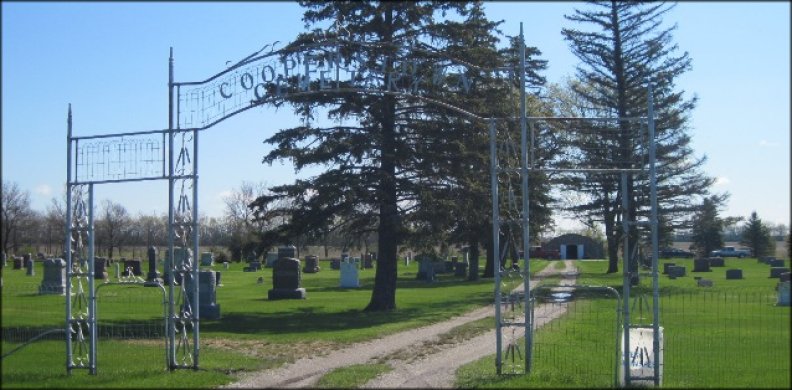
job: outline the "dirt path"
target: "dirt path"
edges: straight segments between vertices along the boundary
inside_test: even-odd
[[[319,378],[334,369],[354,364],[363,364],[408,348],[418,348],[425,342],[436,340],[438,336],[460,325],[483,318],[494,316],[494,308],[490,305],[442,322],[393,334],[380,338],[355,344],[320,357],[304,358],[276,369],[247,373],[238,381],[224,387],[229,388],[291,388],[314,387]],[[452,387],[456,369],[461,365],[495,352],[495,331],[493,330],[460,343],[450,346],[419,360],[407,362],[397,359],[387,361],[395,369],[367,383],[364,387]],[[551,313],[547,307],[539,306],[536,310],[537,327],[541,320],[548,319],[542,323],[563,314],[563,310]],[[538,274],[539,278],[561,272],[566,273],[574,271],[571,261],[565,261],[565,269],[561,271],[553,269],[552,264]],[[561,284],[574,284],[574,278],[563,278]]]

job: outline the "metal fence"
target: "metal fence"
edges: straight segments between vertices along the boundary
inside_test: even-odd
[[[662,387],[747,387],[790,388],[790,306],[778,306],[775,290],[709,291],[701,290],[676,292],[672,290],[661,292],[660,303],[660,323],[663,329]],[[555,288],[535,290],[533,358],[531,375],[540,380],[590,387],[617,387],[619,382],[620,314],[618,299],[604,291],[577,289],[564,292]],[[645,304],[651,300],[639,295],[631,299],[631,325],[651,324],[652,309]]]

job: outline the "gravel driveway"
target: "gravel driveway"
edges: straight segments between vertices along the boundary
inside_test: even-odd
[[[494,307],[487,306],[442,322],[397,333],[373,340],[353,344],[320,357],[303,358],[279,368],[244,374],[239,381],[229,384],[225,388],[294,388],[315,387],[317,381],[329,371],[350,365],[369,363],[408,348],[418,348],[426,342],[436,340],[438,336],[456,327],[472,321],[488,317],[494,317]],[[365,384],[364,388],[453,388],[456,369],[463,365],[495,352],[495,331],[494,329],[459,343],[445,346],[431,354],[415,360],[406,361],[396,358],[386,361],[394,369]],[[562,315],[565,310],[562,305],[538,305],[535,309],[536,327]],[[576,279],[575,269],[571,261],[565,261],[565,269],[556,271],[552,265],[536,275],[538,279],[560,273],[566,274],[560,284],[573,285]],[[516,290],[522,290],[521,284]]]

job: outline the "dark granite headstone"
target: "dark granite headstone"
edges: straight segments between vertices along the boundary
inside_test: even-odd
[[[23,259],[22,257],[14,256],[13,259],[13,269],[16,270],[22,269],[23,265]]]
[[[364,259],[364,263],[363,267],[367,269],[369,269],[373,268],[373,257],[371,253],[369,253],[365,255]]]
[[[35,262],[31,259],[30,259],[25,262],[26,272],[26,276],[35,276]]]
[[[272,300],[281,299],[303,299],[307,296],[304,288],[301,288],[301,277],[300,260],[293,258],[283,257],[276,262],[273,268],[273,288],[268,291],[268,299]]]
[[[318,264],[318,260],[317,256],[310,255],[305,257],[305,265],[303,269],[303,272],[308,273],[316,273],[320,271],[320,268]]]
[[[331,259],[330,264],[331,269],[336,270],[340,270],[340,263],[341,263],[340,259],[339,259],[333,258],[335,259]]]
[[[132,274],[136,276],[143,276],[142,269],[142,264],[141,260],[137,259],[130,259],[128,260],[124,260],[123,264],[124,270],[125,268],[124,274],[128,276],[128,272],[131,267]]]
[[[768,265],[771,267],[784,267],[785,265],[785,261],[781,259],[773,259],[768,262]]]
[[[725,265],[725,259],[721,257],[711,257],[707,259],[709,259],[709,263],[710,267],[724,267]]]
[[[700,258],[698,259],[694,259],[694,264],[692,272],[710,272],[710,262],[708,258]]]
[[[668,269],[671,267],[675,266],[675,263],[664,263],[663,266],[663,274],[668,274]]]
[[[790,280],[790,272],[784,272],[779,275],[780,282],[789,282]]]
[[[216,286],[223,286],[221,282],[221,272],[219,271],[215,271],[216,281]]]
[[[148,266],[148,270],[146,279],[145,286],[156,286],[162,283],[162,279],[161,279],[157,269],[157,251],[155,247],[151,246],[147,251]]]
[[[734,280],[743,279],[742,269],[729,269],[727,270],[726,271],[726,279],[729,280]]]
[[[697,280],[697,286],[700,287],[713,287],[713,280],[703,279],[704,278]]]
[[[772,267],[770,270],[770,278],[780,278],[780,275],[785,272],[789,272],[789,269],[788,269],[784,267]]]
[[[66,288],[66,263],[63,259],[56,258],[46,259],[43,263],[43,279],[41,284],[39,287],[39,294],[55,294],[64,295]]]
[[[758,262],[766,264],[770,264],[768,263],[772,260],[775,260],[775,257],[769,256],[763,256],[765,257],[760,257],[758,258]]]
[[[201,254],[200,261],[200,265],[205,267],[209,267],[214,265],[214,257],[212,252],[204,252],[202,253]]]
[[[430,282],[434,281],[435,277],[435,267],[434,262],[426,258],[422,258],[424,259],[419,260],[419,270],[416,275],[416,279],[425,281]]]
[[[673,276],[674,278],[679,277],[684,277],[686,273],[686,268],[683,266],[673,266],[668,268],[668,272],[669,276]]]
[[[199,319],[208,319],[215,320],[220,318],[220,306],[216,301],[216,290],[217,280],[215,271],[199,271],[198,276],[199,286],[198,284],[199,292]],[[194,287],[192,283],[193,275],[185,276],[186,281],[185,286],[185,290],[188,298],[192,303],[194,295]]]
[[[297,254],[296,247],[292,245],[288,245],[286,246],[282,246],[278,248],[278,260],[282,258],[296,258]]]
[[[463,262],[457,262],[455,265],[455,276],[462,277],[468,276],[467,275],[467,270],[468,264]]]
[[[107,281],[109,279],[107,270],[109,263],[107,259],[103,257],[94,257],[94,275],[95,279],[98,279]]]

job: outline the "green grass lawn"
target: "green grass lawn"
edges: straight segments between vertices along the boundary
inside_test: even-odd
[[[492,302],[493,279],[470,282],[450,274],[439,274],[436,282],[430,283],[414,280],[419,265],[413,262],[407,267],[400,261],[397,294],[397,311],[371,314],[362,310],[370,299],[375,269],[360,270],[361,287],[357,289],[338,289],[339,271],[330,269],[329,262],[320,261],[321,273],[302,274],[302,282],[307,291],[307,299],[269,301],[266,294],[272,285],[272,271],[242,272],[244,264],[233,263],[227,271],[220,265],[213,266],[214,270],[222,272],[222,286],[217,289],[217,302],[221,308],[221,320],[201,320],[200,378],[192,382],[172,379],[191,375],[190,370],[170,373],[165,370],[164,346],[161,339],[132,340],[99,340],[99,376],[75,381],[86,371],[77,369],[71,378],[65,375],[65,343],[61,341],[42,341],[26,348],[3,360],[2,383],[4,387],[89,387],[212,387],[233,381],[233,372],[277,366],[308,354],[320,354],[347,344],[441,321]],[[37,295],[43,269],[37,264],[36,276],[26,277],[24,270],[4,269],[2,296],[2,325],[4,333],[12,329],[31,327],[38,331],[64,327],[64,296]],[[155,324],[163,318],[162,294],[158,288],[110,285],[98,289],[98,313],[100,330],[114,324],[120,331],[138,324]],[[538,272],[550,262],[536,259],[531,272]],[[17,346],[19,341],[2,343],[4,353]],[[131,382],[126,378],[130,374],[139,379]],[[136,353],[125,353],[134,344]],[[256,283],[259,277],[263,277],[263,284]]]
[[[663,383],[664,387],[767,388],[790,388],[790,308],[775,306],[775,279],[769,279],[769,267],[752,259],[726,259],[725,268],[713,268],[713,272],[691,273],[693,260],[675,259],[666,261],[687,266],[687,277],[672,280],[661,275],[660,325],[664,328],[664,373]],[[566,316],[536,331],[532,374],[496,376],[493,355],[464,366],[457,372],[457,386],[465,388],[587,387],[609,387],[613,385],[615,341],[613,331],[615,300],[602,298],[579,299],[572,303]],[[613,286],[621,293],[622,273],[605,275],[606,262],[575,262],[581,271],[578,284]],[[644,277],[639,287],[633,289],[631,306],[634,318],[641,315],[635,298],[642,295],[651,302],[651,277]],[[743,270],[744,280],[725,280],[725,269],[738,268]],[[697,287],[695,275],[713,281],[713,288]],[[651,322],[651,307],[645,307],[642,319],[631,322]]]

